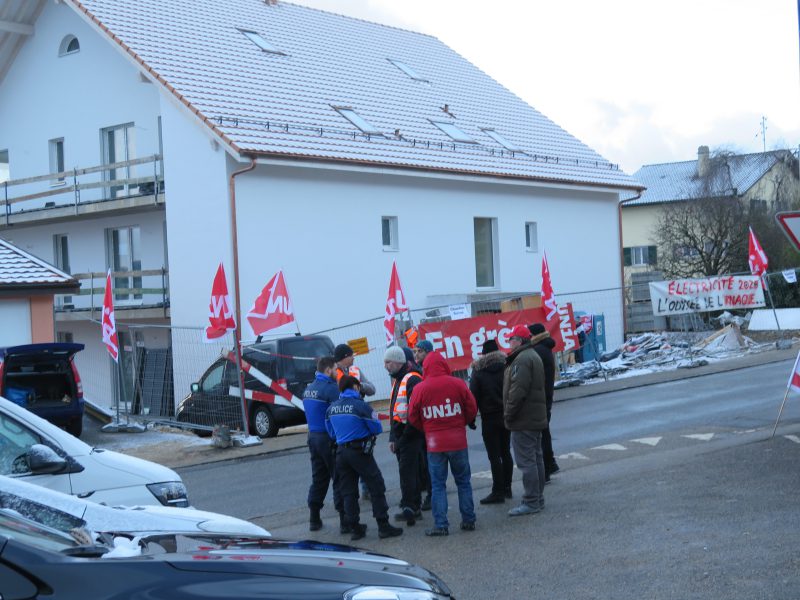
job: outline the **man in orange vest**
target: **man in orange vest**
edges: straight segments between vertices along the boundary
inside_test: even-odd
[[[348,344],[338,344],[334,350],[334,359],[336,363],[336,378],[337,384],[343,375],[349,375],[358,379],[360,383],[362,397],[375,395],[376,390],[374,384],[372,384],[358,367],[354,365],[354,351]]]
[[[384,365],[393,380],[390,402],[390,426],[389,449],[397,456],[401,491],[400,512],[395,515],[395,519],[405,521],[409,526],[415,524],[416,519],[421,518],[421,484],[419,474],[422,458],[425,447],[425,440],[423,432],[408,424],[408,405],[414,386],[423,380],[418,372],[410,370],[405,354],[401,348],[393,345],[388,348],[384,355]]]

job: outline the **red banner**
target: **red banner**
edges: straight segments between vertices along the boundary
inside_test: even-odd
[[[233,310],[230,295],[229,297],[223,264],[220,263],[212,284],[212,290],[209,308],[209,321],[210,325],[205,329],[203,338],[205,342],[213,342],[225,335],[228,330],[233,330],[236,326],[233,316]]]
[[[110,355],[115,362],[118,362],[119,349],[119,345],[115,322],[115,316],[113,302],[111,276],[110,268],[107,274],[102,316],[102,341],[106,346]]]
[[[544,324],[556,343],[555,351],[569,351],[577,348],[577,339],[571,303],[559,306],[559,318],[546,323],[546,311],[544,307],[481,316],[453,321],[420,324],[418,328],[421,339],[427,339],[433,344],[434,350],[440,352],[452,370],[465,370],[481,354],[483,343],[489,339],[496,339],[500,349],[506,352],[510,351],[509,335],[516,325],[529,325],[536,322]]]
[[[390,345],[394,341],[395,335],[395,316],[408,310],[408,308],[397,271],[396,262],[393,263],[390,280],[390,284],[385,311],[384,327],[387,345]]]
[[[260,335],[265,332],[279,327],[295,320],[292,307],[282,271],[280,269],[269,281],[255,301],[246,318],[255,336]]]

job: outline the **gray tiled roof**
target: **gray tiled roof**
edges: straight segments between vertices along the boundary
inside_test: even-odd
[[[434,37],[279,1],[276,5],[256,0],[66,0],[86,14],[188,106],[237,152],[514,177],[638,190],[637,182]],[[338,113],[333,106],[353,108],[384,135],[366,136]],[[453,123],[479,143],[456,143],[431,123],[432,119]],[[255,31],[284,54],[262,51],[239,30]],[[492,128],[524,152],[510,153],[481,129]],[[428,81],[415,81],[387,60],[401,60]]]
[[[17,288],[29,286],[34,287],[51,286],[57,288],[65,286],[78,288],[79,284],[74,278],[46,262],[23,251],[7,241],[0,239],[0,289],[11,287]]]
[[[761,179],[776,163],[783,159],[787,151],[781,150],[767,152],[728,156],[717,171],[718,176],[710,179],[697,177],[697,160],[643,166],[632,176],[647,188],[638,199],[626,201],[624,206],[635,206],[684,200],[688,200],[711,196],[726,196],[734,194],[742,195]],[[721,161],[721,157],[712,160]]]

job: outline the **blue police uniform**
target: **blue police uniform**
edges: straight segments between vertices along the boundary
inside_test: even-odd
[[[359,476],[365,482],[370,493],[374,517],[379,523],[388,521],[388,506],[385,496],[385,484],[379,468],[372,454],[374,438],[382,432],[382,425],[368,405],[363,401],[356,390],[348,389],[341,393],[340,398],[327,409],[325,425],[331,437],[335,438],[337,444],[336,469],[339,480],[346,518],[351,526],[359,524],[358,485]]]
[[[308,425],[308,444],[312,469],[312,482],[309,489],[307,502],[310,509],[320,510],[323,506],[330,482],[333,481],[333,496],[335,509],[341,514],[343,510],[342,498],[339,489],[339,483],[335,468],[334,444],[326,430],[326,412],[331,404],[339,399],[339,392],[336,383],[332,378],[317,372],[314,381],[308,385],[303,395],[303,404]]]

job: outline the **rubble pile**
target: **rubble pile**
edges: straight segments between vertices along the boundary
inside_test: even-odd
[[[689,368],[706,365],[710,362],[772,347],[772,344],[758,344],[741,333],[740,326],[745,321],[737,317],[726,318],[724,314],[720,319],[720,323],[725,323],[723,327],[711,333],[692,334],[668,332],[642,334],[628,339],[618,348],[600,355],[598,360],[567,366],[560,374],[560,379],[556,381],[555,388],[559,388],[677,368]]]

